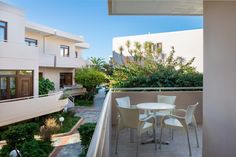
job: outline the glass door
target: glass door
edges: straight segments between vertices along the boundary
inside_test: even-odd
[[[7,99],[7,77],[0,77],[0,100]]]
[[[0,79],[0,100],[8,99],[12,98],[16,98],[16,77],[12,76],[1,76]]]

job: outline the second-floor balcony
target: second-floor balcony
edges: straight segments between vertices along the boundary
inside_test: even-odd
[[[137,150],[137,144],[138,138],[136,130],[124,129],[119,132],[118,141],[118,150],[116,155],[116,143],[117,123],[119,118],[124,115],[117,116],[118,112],[116,98],[127,97],[127,95],[130,99],[130,103],[135,107],[137,104],[149,102],[157,102],[157,96],[160,95],[172,96],[176,96],[175,107],[177,109],[187,109],[189,105],[192,105],[198,102],[199,103],[197,107],[194,115],[198,125],[197,130],[198,137],[199,143],[199,147],[197,147],[196,139],[194,129],[191,127],[189,127],[189,136],[192,155],[194,157],[201,157],[202,155],[202,88],[145,88],[147,89],[141,88],[126,89],[113,89],[109,91],[104,102],[102,111],[101,111],[100,115],[87,155],[89,157],[133,157],[137,156],[142,157],[154,157],[158,156],[163,157],[189,157],[189,152],[187,138],[186,133],[183,129],[175,128],[171,136],[171,131],[167,128],[163,128],[163,133],[162,140],[170,143],[167,145],[162,145],[162,149],[159,149],[159,144],[157,144],[157,149],[155,149],[155,144],[153,143],[141,144],[152,137],[152,132],[144,133],[139,140],[138,149],[138,154],[136,154]],[[161,124],[157,123],[156,137],[159,138],[160,136],[160,125]],[[141,109],[139,113],[142,113]],[[171,137],[173,134],[173,140]]]
[[[66,68],[78,68],[84,66],[86,65],[84,64],[86,64],[84,59],[82,58],[78,58],[66,57],[58,56],[54,54],[40,53],[39,58],[39,66],[45,67],[49,67]]]
[[[35,65],[35,61],[37,64],[38,58],[38,47],[33,46],[29,46],[24,43],[11,42],[5,41],[0,41],[0,61],[1,67],[5,67],[9,69],[14,68],[16,68],[12,66],[14,66],[18,67],[19,64],[22,68],[22,66],[34,63]],[[15,64],[12,64],[13,63]]]
[[[85,66],[85,60],[82,58],[77,58],[67,57],[57,56],[56,59],[56,67],[67,68],[78,68],[84,66]]]

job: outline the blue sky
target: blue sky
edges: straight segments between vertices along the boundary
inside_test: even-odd
[[[34,22],[49,26],[58,29],[71,33],[80,35],[84,36],[86,40],[90,45],[90,49],[85,50],[83,54],[84,58],[88,58],[92,56],[97,57],[107,58],[112,55],[112,38],[119,36],[135,35],[142,34],[164,32],[202,28],[203,24],[203,18],[200,16],[109,16],[108,13],[107,0],[2,0],[5,2],[16,6],[25,10],[26,16],[28,20]]]

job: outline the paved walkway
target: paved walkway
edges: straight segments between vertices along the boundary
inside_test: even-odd
[[[59,148],[57,152],[54,154],[56,154],[55,157],[78,157],[81,151],[80,138],[79,134],[76,129],[73,133],[67,136],[60,137],[53,139],[55,140],[54,145],[55,146]],[[97,95],[95,97],[94,101],[94,105],[91,107],[82,107],[76,106],[75,109],[76,113],[75,116],[78,116],[83,118],[84,119],[83,123],[91,122],[95,122],[98,120],[100,112],[102,108],[103,102],[105,98],[105,92],[102,88]]]

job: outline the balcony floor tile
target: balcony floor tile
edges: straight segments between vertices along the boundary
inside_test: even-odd
[[[174,132],[174,140],[169,139],[169,129],[164,129],[163,132],[163,138],[164,142],[166,140],[170,142],[170,144],[168,145],[162,145],[162,149],[161,150],[157,148],[156,152],[153,143],[149,144],[140,144],[139,149],[139,157],[189,157],[188,147],[187,142],[186,134],[185,134],[184,130],[179,129],[175,129]],[[136,143],[131,143],[130,141],[129,130],[127,129],[122,130],[120,133],[119,141],[118,146],[118,153],[116,156],[115,151],[115,128],[113,128],[112,131],[112,157],[135,157],[136,155]],[[198,127],[198,133],[200,148],[197,148],[196,143],[194,131],[193,129],[190,129],[190,139],[192,151],[192,157],[202,157],[202,126]],[[143,140],[150,138],[152,135],[152,133],[148,134],[144,133],[142,137]],[[159,137],[160,129],[158,129],[157,133],[157,137]],[[136,132],[134,132],[134,135],[136,135]],[[158,146],[159,148],[159,143]]]

